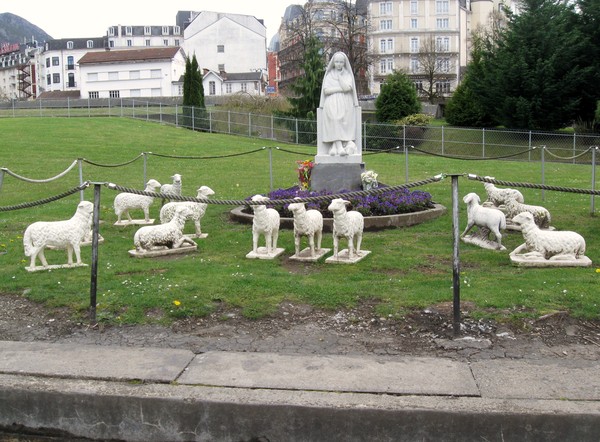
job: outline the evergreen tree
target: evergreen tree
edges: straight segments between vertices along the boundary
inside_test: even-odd
[[[600,129],[600,116],[595,116],[594,109],[600,105],[600,89],[598,86],[600,83],[600,0],[578,0],[577,4],[580,12],[578,16],[580,20],[579,26],[582,34],[587,40],[587,44],[586,53],[589,55],[587,59],[592,65],[591,77],[587,80],[588,86],[581,90],[582,96],[582,102],[580,114],[583,121],[590,121],[595,120],[597,130]]]
[[[322,52],[322,46],[318,39],[313,36],[308,39],[304,59],[302,65],[304,75],[300,76],[291,86],[293,97],[288,98],[292,108],[290,114],[297,118],[301,118],[316,119],[316,110],[319,105],[322,81],[325,71],[324,62]]]
[[[417,92],[414,84],[404,72],[396,71],[387,77],[381,88],[380,93],[375,102],[377,120],[380,122],[391,122],[399,120],[409,115],[421,112],[421,104],[418,98]]]
[[[194,53],[191,63],[191,84],[190,95],[191,105],[196,107],[205,108],[204,92],[202,80],[202,75],[199,69],[199,67],[196,56]]]
[[[195,54],[192,58],[186,57],[186,67],[184,75],[183,96],[183,125],[186,127],[191,127],[195,129],[205,129],[209,126],[206,118],[206,114],[204,96],[204,91],[202,81],[202,76],[199,70],[197,60]]]

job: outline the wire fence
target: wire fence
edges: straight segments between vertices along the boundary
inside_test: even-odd
[[[362,152],[385,151],[410,148],[416,153],[436,155],[464,159],[501,159],[521,161],[543,161],[579,164],[592,164],[592,148],[600,146],[600,134],[528,131],[518,130],[465,128],[442,126],[412,126],[369,122],[365,117],[362,129]],[[224,110],[213,107],[203,109],[180,105],[173,99],[162,99],[155,101],[116,98],[112,99],[73,99],[0,102],[0,117],[123,117],[155,122],[207,132],[267,139],[289,144],[317,145],[316,121],[273,115],[264,115],[247,112]]]

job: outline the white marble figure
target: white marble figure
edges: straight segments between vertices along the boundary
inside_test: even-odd
[[[353,73],[347,55],[342,52],[337,52],[332,57],[326,69],[322,85],[320,101],[322,124],[322,141],[329,146],[328,152],[330,156],[344,156],[357,154],[356,137],[356,112],[358,101]]]
[[[155,199],[153,197],[124,192],[119,194],[115,197],[114,204],[114,209],[117,216],[117,223],[121,223],[121,219],[123,215],[126,215],[130,223],[132,220],[129,211],[132,209],[143,209],[145,222],[150,222],[149,213],[149,208]],[[160,188],[161,184],[157,181],[151,178],[147,183],[144,191],[149,192],[155,192]]]
[[[541,206],[538,206],[521,203],[514,199],[508,198],[505,205],[507,212],[506,214],[507,218],[512,220],[515,216],[522,212],[528,212],[532,214],[535,224],[542,229],[549,229],[550,227],[551,217],[549,211],[545,208]]]
[[[183,230],[186,220],[191,214],[191,210],[186,207],[177,207],[171,220],[164,224],[145,226],[137,230],[134,236],[134,245],[137,252],[147,252],[159,248],[176,249],[187,243],[196,247],[196,243],[191,239],[183,234]]]
[[[310,257],[316,257],[315,250],[321,250],[321,246],[323,223],[323,216],[318,210],[312,209],[306,210],[304,202],[290,203],[288,209],[293,213],[294,221],[294,229],[295,251],[296,256],[300,256],[300,244],[302,236],[307,236],[310,250]]]
[[[24,233],[23,237],[24,251],[25,255],[31,257],[30,269],[36,269],[36,258],[39,258],[43,267],[49,267],[44,254],[44,248],[51,247],[57,249],[66,249],[68,257],[68,266],[74,265],[72,255],[74,250],[76,258],[76,263],[81,265],[80,246],[86,236],[89,232],[92,225],[93,205],[90,201],[82,201],[78,205],[75,213],[71,219],[62,221],[36,222],[28,226]]]
[[[361,254],[361,245],[364,226],[364,217],[359,211],[347,211],[345,207],[351,203],[348,200],[339,199],[333,199],[327,209],[333,213],[333,257],[337,259],[339,251],[339,238],[346,238],[348,241],[348,258],[352,258]],[[353,245],[356,238],[356,246]]]
[[[528,212],[522,212],[514,217],[513,221],[521,226],[521,231],[525,240],[525,244],[521,245],[511,254],[524,259],[558,261],[564,262],[577,260],[585,257],[586,244],[584,238],[576,232],[568,231],[556,231],[542,230],[535,224],[533,215]]]
[[[253,239],[253,247],[252,252],[257,255],[258,251],[258,243],[260,235],[265,235],[266,249],[267,255],[270,255],[276,251],[280,224],[280,216],[276,209],[266,207],[266,205],[253,205],[252,208],[254,213],[252,229]],[[252,201],[269,201],[269,198],[261,195],[256,195],[251,198]]]
[[[176,208],[185,206],[189,208],[191,214],[189,219],[194,221],[196,237],[201,237],[202,234],[201,229],[201,220],[204,216],[208,205],[207,203],[187,202],[171,202],[166,204],[161,208],[160,215],[160,222],[164,224],[168,222],[173,218]],[[215,193],[209,186],[202,186],[197,189],[197,198],[206,198],[215,194]]]
[[[500,250],[507,250],[501,243],[502,235],[500,231],[506,229],[506,218],[503,212],[498,209],[490,207],[483,207],[480,203],[480,197],[475,193],[470,193],[463,197],[463,201],[467,204],[467,225],[464,231],[461,235],[463,241],[477,245],[484,248],[492,248]],[[479,228],[478,235],[473,235],[467,236],[467,234],[475,225]],[[488,236],[491,231],[495,238],[495,243],[492,243]]]
[[[163,184],[160,188],[160,193],[167,194],[171,194],[181,196],[182,192],[182,179],[181,181],[182,176],[179,174],[175,174],[171,176],[172,184]],[[161,205],[164,205],[167,198],[162,198]]]
[[[524,198],[522,194],[519,190],[515,189],[507,188],[497,188],[494,184],[490,183],[484,182],[484,187],[487,194],[487,199],[485,203],[486,206],[490,204],[496,207],[505,206],[507,199],[513,199],[520,203],[524,203]],[[485,178],[493,179],[493,177],[486,176]]]

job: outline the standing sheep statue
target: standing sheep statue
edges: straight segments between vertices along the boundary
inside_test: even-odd
[[[92,224],[93,204],[88,201],[82,201],[78,205],[75,213],[71,219],[62,221],[36,222],[28,226],[24,233],[23,237],[24,251],[25,255],[31,258],[30,265],[26,270],[33,271],[50,268],[56,266],[48,266],[44,253],[44,248],[67,249],[68,263],[56,267],[74,267],[72,255],[75,251],[76,261],[76,265],[80,266],[84,265],[81,260],[80,251],[81,244],[89,233]],[[36,267],[36,258],[39,258],[43,267]]]
[[[272,259],[284,252],[284,248],[277,248],[277,244],[280,224],[280,216],[276,209],[268,208],[263,204],[252,206],[254,214],[252,227],[253,243],[253,250],[245,256],[249,258]],[[269,201],[269,198],[262,195],[254,195],[250,200],[254,202],[259,201]],[[258,247],[258,243],[260,235],[264,235],[266,243],[266,248]]]
[[[130,251],[131,256],[142,256],[154,251],[159,253],[153,253],[152,256],[170,254],[174,252],[179,253],[189,250],[196,251],[197,245],[193,240],[183,234],[183,230],[187,217],[191,216],[191,209],[184,206],[180,206],[175,209],[172,219],[167,223],[154,226],[144,226],[137,230],[134,236],[134,241],[135,251]],[[180,250],[185,243],[191,245],[185,250]]]
[[[321,248],[323,224],[323,216],[318,210],[312,209],[307,210],[304,202],[297,202],[288,205],[288,209],[292,212],[294,220],[294,228],[295,254],[289,259],[315,261],[330,250]],[[308,237],[309,248],[300,251],[300,244],[302,235]]]
[[[360,260],[370,253],[370,251],[361,251],[361,245],[364,226],[364,217],[360,212],[352,210],[347,212],[346,206],[351,204],[349,201],[337,198],[332,200],[327,209],[333,213],[333,256],[327,259],[326,262],[341,262],[352,263]],[[348,248],[339,252],[339,238],[346,238],[348,241]],[[356,246],[353,244],[356,239]]]
[[[171,176],[172,184],[165,184],[160,187],[160,193],[168,195],[169,194],[181,196],[182,192],[182,179],[181,181],[182,176],[179,174],[175,174]],[[163,197],[161,201],[161,206],[164,205],[167,198]]]
[[[513,222],[520,225],[525,242],[510,253],[510,259],[514,264],[532,267],[559,267],[576,266],[587,267],[592,265],[591,260],[585,256],[586,244],[584,238],[576,232],[568,231],[558,231],[542,230],[535,224],[533,215],[528,212],[521,212],[513,218]]]
[[[204,238],[208,235],[201,233],[201,220],[204,216],[208,205],[207,203],[191,202],[171,202],[166,204],[161,208],[160,215],[160,220],[163,224],[168,222],[173,218],[176,207],[184,206],[189,208],[191,214],[188,219],[193,220],[195,227],[195,238]],[[206,198],[213,195],[215,193],[209,186],[201,186],[197,191],[197,198]]]
[[[495,208],[481,206],[479,196],[475,193],[469,193],[462,199],[467,205],[467,225],[464,231],[461,235],[463,242],[474,244],[486,249],[507,250],[501,243],[502,235],[500,231],[506,229],[506,218],[503,212]],[[476,225],[479,230],[476,235],[466,235]],[[489,238],[490,233],[494,234],[495,240],[493,243]]]
[[[153,223],[149,216],[149,208],[155,199],[150,196],[141,195],[123,192],[118,194],[115,198],[114,203],[114,209],[117,216],[117,221],[114,225],[121,225],[126,224],[121,221],[122,216],[126,215],[128,220],[128,224],[143,224],[141,223],[149,224]],[[151,178],[147,183],[144,192],[155,192],[160,188],[161,184],[157,181]],[[141,209],[144,213],[144,221],[142,222],[132,220],[129,211],[132,209]]]

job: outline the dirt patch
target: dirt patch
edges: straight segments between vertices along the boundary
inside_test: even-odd
[[[520,320],[505,324],[487,320],[476,320],[469,315],[472,307],[469,303],[462,303],[460,334],[454,335],[452,303],[444,303],[409,312],[403,318],[385,317],[376,314],[375,305],[368,302],[350,310],[326,311],[307,305],[284,302],[272,316],[256,320],[245,319],[237,310],[221,309],[204,318],[188,318],[177,320],[170,326],[149,325],[123,326],[79,322],[72,319],[67,309],[49,309],[22,296],[2,294],[0,298],[0,340],[37,341],[102,345],[145,346],[188,349],[196,353],[214,350],[226,351],[273,352],[295,354],[400,355],[449,357],[464,360],[474,360],[492,358],[581,358],[591,360],[600,360],[600,321],[577,320],[562,312],[533,319]],[[289,271],[301,272],[303,266],[299,265]],[[160,318],[160,312],[149,312],[153,317]]]

